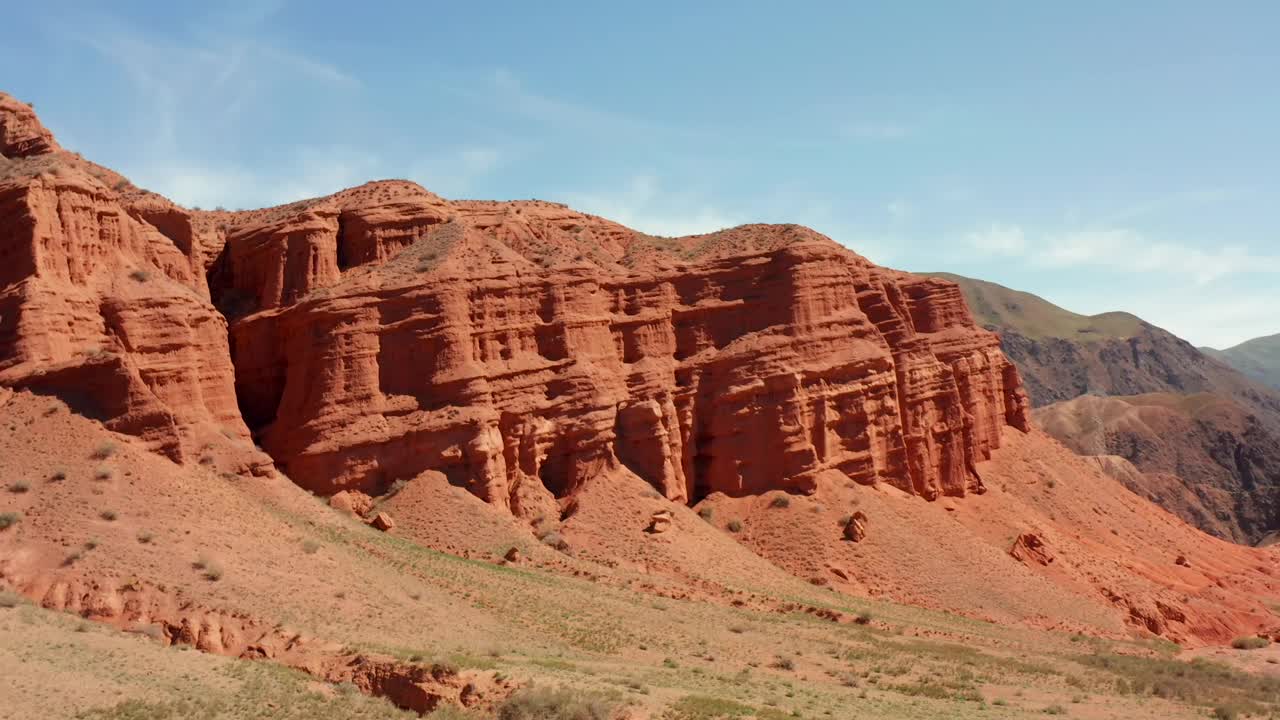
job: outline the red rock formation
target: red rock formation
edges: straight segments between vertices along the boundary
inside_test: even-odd
[[[0,155],[11,158],[24,157],[49,153],[60,149],[53,136],[39,121],[33,107],[19,101],[4,93],[0,93]]]
[[[0,384],[60,395],[83,413],[102,420],[110,429],[143,437],[153,449],[183,460],[213,435],[249,439],[236,403],[225,321],[204,294],[204,271],[161,227],[147,221],[103,181],[118,182],[118,176],[61,150],[26,106],[0,94],[0,121],[5,155],[12,155],[0,176],[0,258]],[[243,461],[249,466],[268,466],[270,461],[244,444]]]
[[[950,283],[882,270],[813,231],[793,226],[749,226],[693,238],[658,240],[548,202],[449,203],[409,183],[384,181],[303,204],[238,217],[231,225],[213,293],[234,298],[245,315],[231,326],[240,404],[268,450],[298,483],[324,494],[350,488],[377,493],[393,481],[436,468],[480,497],[527,515],[605,471],[625,465],[671,499],[694,500],[714,491],[743,495],[772,489],[811,490],[815,473],[834,466],[864,484],[885,481],[928,498],[982,489],[973,465],[990,454],[1005,423],[1026,428],[1026,399],[994,336],[973,326],[961,295]]]
[[[382,492],[394,481],[436,469],[485,500],[526,516],[560,512],[556,502],[603,473],[627,468],[671,500],[692,501],[716,491],[738,496],[778,489],[808,493],[818,472],[835,468],[861,483],[887,482],[927,498],[982,490],[975,466],[997,446],[1003,424],[1026,428],[1026,399],[994,336],[975,327],[955,285],[881,269],[811,230],[794,226],[749,226],[691,238],[657,239],[550,202],[448,202],[408,182],[375,182],[325,198],[245,213],[191,213],[59,148],[24,104],[2,97],[5,147],[23,153],[0,182],[0,225],[7,238],[0,296],[0,383],[63,395],[116,430],[144,437],[155,448],[183,461],[211,427],[245,439],[241,413],[275,459],[303,486],[319,492]]]

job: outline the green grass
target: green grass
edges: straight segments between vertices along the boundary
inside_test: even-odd
[[[314,692],[308,686],[315,681],[308,675],[271,663],[234,662],[223,671],[236,682],[233,691],[190,693],[190,697],[158,701],[131,699],[106,707],[90,709],[76,715],[77,720],[225,720],[271,717],[286,720],[390,720],[416,718],[418,714],[397,709],[385,700],[366,696],[357,692],[335,692],[331,697]]]
[[[672,705],[660,716],[660,720],[728,720],[752,717],[761,720],[779,720],[792,716],[772,708],[758,708],[732,700],[721,698],[698,695],[689,695]]]
[[[1232,648],[1240,650],[1254,650],[1264,648],[1271,644],[1269,639],[1258,637],[1240,637],[1234,639],[1231,644]]]
[[[1120,694],[1160,697],[1207,707],[1220,706],[1240,706],[1251,712],[1262,712],[1280,707],[1280,678],[1242,672],[1222,664],[1201,659],[1185,662],[1177,660],[1100,653],[1074,658],[1083,665],[1105,671],[1114,676],[1114,691]]]
[[[612,720],[621,702],[616,693],[587,692],[568,688],[548,688],[533,686],[518,691],[500,705],[495,715],[496,720]]]

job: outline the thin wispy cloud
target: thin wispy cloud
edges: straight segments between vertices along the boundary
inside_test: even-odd
[[[469,195],[477,182],[488,176],[510,160],[510,151],[496,146],[464,146],[430,154],[415,161],[408,177],[431,191],[448,198],[458,199]]]
[[[566,198],[568,204],[579,210],[605,217],[642,232],[657,236],[674,237],[712,232],[744,223],[732,214],[710,204],[691,201],[686,194],[666,192],[655,177],[647,175],[638,175],[631,178],[620,191],[607,193],[570,193]]]
[[[1188,279],[1197,284],[1204,285],[1229,276],[1243,274],[1280,273],[1280,255],[1254,253],[1241,246],[1223,245],[1208,249],[1154,239],[1134,229],[1113,228],[1044,233],[1034,237],[1018,225],[996,223],[987,228],[964,235],[970,248],[989,256],[1021,258],[1030,266],[1044,268],[1094,268],[1123,273],[1159,273]]]
[[[1003,256],[1015,256],[1023,254],[1026,249],[1026,238],[1021,228],[1014,225],[995,223],[986,228],[966,234],[967,243],[973,248],[985,254]]]
[[[338,145],[300,144],[282,153],[284,159],[269,169],[250,169],[205,151],[205,139],[243,127],[246,133],[258,132],[261,118],[245,111],[282,90],[309,86],[334,94],[360,91],[361,81],[335,64],[286,47],[255,27],[212,28],[179,40],[151,36],[111,15],[97,15],[58,28],[59,35],[90,49],[121,73],[132,89],[138,138],[129,144],[137,149],[117,168],[140,184],[188,206],[258,207],[329,193],[364,180],[379,167],[374,155]],[[247,17],[259,24],[276,10]]]

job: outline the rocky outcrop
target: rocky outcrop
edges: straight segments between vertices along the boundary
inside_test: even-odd
[[[1044,566],[1053,563],[1054,558],[1043,539],[1035,533],[1021,533],[1016,538],[1009,551],[1011,556],[1023,563],[1037,563]]]
[[[998,333],[1006,356],[1016,365],[1036,408],[1035,418],[1055,438],[1092,460],[1131,490],[1155,502],[1204,531],[1239,543],[1256,544],[1277,531],[1280,521],[1280,394],[1219,361],[1224,354],[1207,355],[1174,335],[1126,313],[1080,316],[1028,293],[960,276],[942,275],[958,283],[981,325]],[[1240,352],[1254,356],[1267,347],[1266,338],[1241,346]]]
[[[239,439],[239,469],[269,468],[270,460],[253,450],[236,402],[225,320],[204,295],[204,270],[160,227],[145,220],[117,190],[104,183],[115,175],[61,150],[21,103],[0,94],[0,119],[8,155],[16,148],[19,155],[0,177],[0,233],[4,263],[0,263],[0,384],[59,396],[80,412],[104,422],[108,428],[143,438],[150,447],[177,460],[192,459],[209,440]]]
[[[40,122],[32,106],[21,102],[6,94],[0,92],[0,156],[11,158],[19,158],[50,153],[60,149],[53,136]]]
[[[982,490],[974,465],[996,448],[1004,424],[1026,427],[1026,401],[1016,373],[1000,353],[994,336],[976,328],[955,285],[880,269],[815,232],[795,226],[747,226],[706,236],[658,240],[548,202],[448,203],[408,182],[374,183],[301,206],[246,216],[233,224],[211,289],[215,297],[236,296],[244,313],[230,326],[238,394],[247,419],[265,447],[296,482],[323,494],[351,488],[377,494],[393,482],[433,468],[488,501],[527,515],[605,472],[626,467],[671,499],[692,502],[712,492],[740,495],[775,489],[809,492],[817,472],[834,467],[861,483],[887,482],[927,498]]]
[[[1093,459],[1103,470],[1129,488],[1207,532],[1240,543],[1255,544],[1280,525],[1280,438],[1256,415],[1230,400],[1207,394],[1187,396],[1161,393],[1128,397],[1103,398],[1087,396],[1037,409],[1034,417],[1046,431],[1072,449]]]
[[[50,393],[181,462],[199,453],[211,432],[243,441],[252,433],[296,482],[325,495],[348,490],[380,495],[394,483],[433,469],[487,501],[527,517],[568,512],[559,502],[593,479],[614,472],[634,472],[667,498],[692,503],[710,493],[811,492],[818,473],[832,468],[863,484],[886,482],[928,499],[983,490],[975,466],[997,447],[1004,424],[1027,429],[1027,403],[1016,372],[1000,352],[996,337],[975,327],[954,284],[882,269],[809,229],[795,226],[746,226],[699,237],[651,238],[612,222],[545,202],[448,202],[407,181],[376,182],[323,198],[252,212],[189,212],[57,147],[26,106],[4,98],[5,146],[22,150],[0,187],[0,218],[7,261],[0,270],[0,384]]]
[[[843,535],[846,540],[857,542],[861,542],[866,536],[867,516],[861,511],[856,511],[844,522]]]

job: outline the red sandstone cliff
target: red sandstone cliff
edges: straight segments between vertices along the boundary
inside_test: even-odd
[[[996,337],[974,326],[961,295],[953,284],[884,270],[811,230],[794,226],[749,226],[691,238],[656,239],[552,203],[448,202],[409,182],[377,182],[320,199],[248,213],[191,213],[59,148],[25,105],[3,98],[6,171],[0,186],[0,227],[5,228],[5,267],[0,270],[0,382],[70,396],[113,429],[136,434],[177,459],[187,459],[210,426],[245,438],[241,414],[269,453],[298,483],[324,494],[348,487],[378,492],[394,481],[434,468],[488,501],[522,512],[566,496],[597,474],[625,466],[674,500],[693,501],[715,491],[738,495],[778,488],[808,492],[818,471],[835,468],[861,483],[886,482],[929,499],[982,489],[975,467],[998,443],[1003,424],[1027,427],[1026,401],[1015,370],[1000,353]]]
[[[62,396],[82,413],[101,420],[111,429],[143,438],[154,449],[179,460],[190,460],[213,437],[242,439],[239,468],[269,466],[269,461],[247,445],[249,435],[238,410],[228,349],[226,322],[208,300],[203,263],[193,256],[191,242],[174,232],[190,215],[157,196],[140,193],[119,176],[60,149],[27,106],[0,93],[0,259],[0,384]]]
[[[982,489],[974,465],[988,456],[1006,423],[1026,427],[1026,403],[1016,373],[1000,353],[996,337],[975,327],[955,285],[880,269],[816,232],[796,226],[747,226],[699,237],[659,240],[552,203],[449,203],[410,183],[383,181],[298,206],[237,217],[214,275],[213,293],[239,316],[230,327],[240,403],[265,447],[294,480],[320,493],[355,488],[376,493],[394,481],[434,468],[488,501],[522,511],[566,495],[603,472],[623,465],[673,500],[692,501],[716,491],[739,496],[777,488],[808,492],[818,471],[834,467],[862,483],[888,482],[929,499]]]

